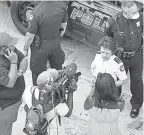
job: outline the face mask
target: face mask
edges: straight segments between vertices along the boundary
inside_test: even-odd
[[[139,16],[139,12],[135,13],[136,14],[131,14],[123,12],[123,16],[127,19],[138,19],[140,15]]]
[[[131,19],[138,19],[140,15],[138,11],[136,14],[135,13]]]

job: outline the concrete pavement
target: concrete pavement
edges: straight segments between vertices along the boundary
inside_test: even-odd
[[[68,38],[64,38],[61,43],[62,45],[63,50],[65,51],[66,55],[65,65],[70,64],[68,63],[75,62],[78,66],[78,71],[82,72],[82,74],[79,80],[78,85],[78,89],[74,94],[74,109],[71,117],[69,118],[65,118],[66,135],[85,135],[86,131],[86,128],[88,124],[89,116],[89,112],[84,110],[83,108],[83,104],[86,97],[90,91],[90,81],[89,81],[91,77],[90,72],[90,65],[95,55],[96,49],[96,48],[84,44]],[[131,95],[130,97],[129,86],[129,81],[123,88],[124,96],[126,103],[124,110],[121,114],[119,118],[119,125],[122,135],[142,135],[143,133],[142,125],[143,121],[143,113],[142,109],[141,109],[139,117],[135,119],[131,119],[129,115],[129,114],[131,107],[129,102]],[[18,37],[20,39],[17,45],[18,49],[22,50],[24,43],[24,37],[18,32],[13,23],[10,16],[9,8],[1,4],[0,5],[0,32],[5,31],[14,36]],[[19,110],[18,118],[16,122],[14,123],[12,135],[25,135],[22,131],[25,123],[25,117],[26,115],[22,104]],[[31,77],[31,73],[29,69],[28,69],[24,76],[25,76],[26,85],[27,87],[32,85]]]

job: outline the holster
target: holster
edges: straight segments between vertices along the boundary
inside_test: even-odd
[[[39,49],[40,49],[41,45],[41,41],[40,36],[39,34],[36,34],[33,41],[34,47],[34,48]]]

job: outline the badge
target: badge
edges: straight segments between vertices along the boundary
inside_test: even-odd
[[[123,72],[124,70],[124,66],[122,64],[120,67],[120,71]]]
[[[140,22],[138,22],[136,24],[138,28],[140,26]]]

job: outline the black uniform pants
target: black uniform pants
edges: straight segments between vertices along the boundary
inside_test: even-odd
[[[128,58],[122,58],[122,62],[123,61],[126,72],[128,72],[129,69],[130,75],[130,88],[132,96],[131,100],[130,101],[130,102],[132,106],[132,108],[137,109],[141,108],[141,107],[143,103],[143,83],[142,79],[143,65],[143,56],[138,50],[135,55],[135,56]]]
[[[44,48],[40,50],[32,48],[31,49],[31,55],[30,64],[30,68],[32,72],[32,77],[33,85],[37,86],[37,83],[36,83],[38,75],[44,71],[48,70],[47,69],[47,61],[49,61],[51,69],[52,68],[56,68],[54,69],[58,70],[62,69],[62,65],[64,62],[65,58],[65,54],[63,50],[62,50],[60,46],[56,47],[55,49],[51,49],[50,47],[50,49]]]

